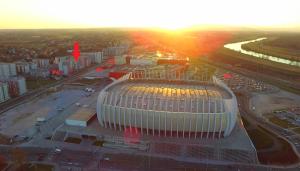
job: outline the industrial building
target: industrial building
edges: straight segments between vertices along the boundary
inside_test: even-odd
[[[96,117],[96,111],[94,109],[86,108],[82,108],[72,115],[68,117],[65,121],[66,124],[72,126],[76,126],[87,127],[90,122]]]
[[[235,125],[238,111],[236,99],[233,93],[224,85],[220,86],[217,81],[210,84],[195,84],[188,82],[177,81],[169,82],[164,82],[157,80],[140,80],[130,79],[128,75],[108,86],[100,92],[97,104],[97,114],[99,122],[104,128],[110,128],[121,131],[128,127],[131,128],[138,128],[142,134],[151,135],[185,137],[204,138],[214,137],[219,138],[229,136]]]

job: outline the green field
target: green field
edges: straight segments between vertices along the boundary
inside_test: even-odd
[[[293,128],[297,126],[293,124],[286,120],[281,119],[275,116],[273,116],[269,118],[269,121],[283,128]]]
[[[242,45],[242,48],[246,50],[252,51],[265,54],[267,55],[279,57],[295,61],[300,61],[300,48],[299,46],[299,50],[285,47],[274,46],[269,42],[276,41],[277,41],[277,39],[273,40],[274,39],[265,39],[267,40],[257,41],[259,42],[254,42]]]
[[[287,142],[283,139],[278,137],[272,133],[260,126],[254,126],[249,123],[243,116],[242,118],[243,122],[248,134],[254,145],[257,151],[258,158],[261,163],[264,164],[277,164],[284,165],[294,163],[298,163],[299,159],[288,142]]]
[[[256,127],[258,128],[252,127],[252,126],[246,118],[242,117],[242,120],[244,124],[245,129],[246,129],[248,134],[252,141],[254,145],[257,150],[265,150],[271,148],[273,148],[272,147],[274,143],[272,138],[265,129],[264,129],[260,127]]]
[[[101,146],[102,147],[104,145],[102,144],[106,142],[104,141],[98,140],[94,142],[93,145],[96,146]]]
[[[259,129],[253,129],[248,131],[247,131],[250,137],[253,142],[256,149],[258,150],[262,150],[271,148],[273,145],[274,144],[272,139],[269,134]]]
[[[96,79],[98,78],[93,79],[89,79],[83,78],[84,79],[77,80],[74,82],[78,83],[90,85],[98,83],[102,82],[101,81],[101,79]]]
[[[71,137],[67,137],[69,138],[66,138],[64,142],[70,143],[79,144],[81,143],[81,139],[79,138]]]
[[[37,89],[43,86],[51,84],[56,82],[56,80],[48,79],[42,80],[44,79],[39,79],[37,80],[26,80],[26,84],[28,89],[31,90]]]
[[[298,74],[300,74],[300,68],[298,67],[292,66],[285,64],[283,64],[262,59],[253,57],[248,55],[225,48],[222,48],[217,51],[214,55],[218,56],[224,56],[228,58],[234,58],[236,59],[250,62],[255,63],[258,65],[262,65],[273,68],[273,69],[280,70],[283,72],[288,72],[288,73],[293,75]]]
[[[243,41],[251,40],[263,37],[267,37],[268,39],[261,41],[256,42],[243,45],[242,47],[249,50],[274,56],[300,61],[300,33],[293,33],[271,32],[239,32],[233,34],[230,40],[224,44]],[[255,63],[264,65],[284,72],[288,72],[293,75],[296,74],[300,74],[300,68],[292,66],[286,64],[282,64],[270,61],[257,58],[237,52],[225,48],[221,48],[215,52],[211,55],[223,55],[229,58],[234,58]]]
[[[54,166],[49,164],[26,164],[25,169],[28,171],[52,171],[54,170]]]
[[[293,129],[293,131],[299,134],[300,134],[300,127]]]

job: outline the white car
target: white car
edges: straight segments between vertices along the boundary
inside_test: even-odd
[[[60,153],[62,150],[58,148],[55,148],[54,152],[56,153]]]

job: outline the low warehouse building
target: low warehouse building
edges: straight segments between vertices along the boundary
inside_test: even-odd
[[[72,115],[65,120],[66,125],[75,126],[87,127],[87,126],[96,116],[96,111],[92,109],[84,108],[82,108]]]

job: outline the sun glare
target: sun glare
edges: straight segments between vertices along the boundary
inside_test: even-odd
[[[79,3],[69,0],[54,0],[50,1],[40,0],[1,0],[0,5],[0,17],[1,19],[0,28],[21,28],[68,27],[152,27],[173,30],[180,29],[192,26],[205,25],[231,25],[262,26],[277,25],[300,24],[300,1],[296,0],[280,0],[276,1],[266,0],[263,1],[259,0],[229,0],[225,1],[213,0],[208,1],[190,0],[133,0],[111,0],[107,1],[91,0],[86,0]],[[272,3],[272,8],[269,7]]]

